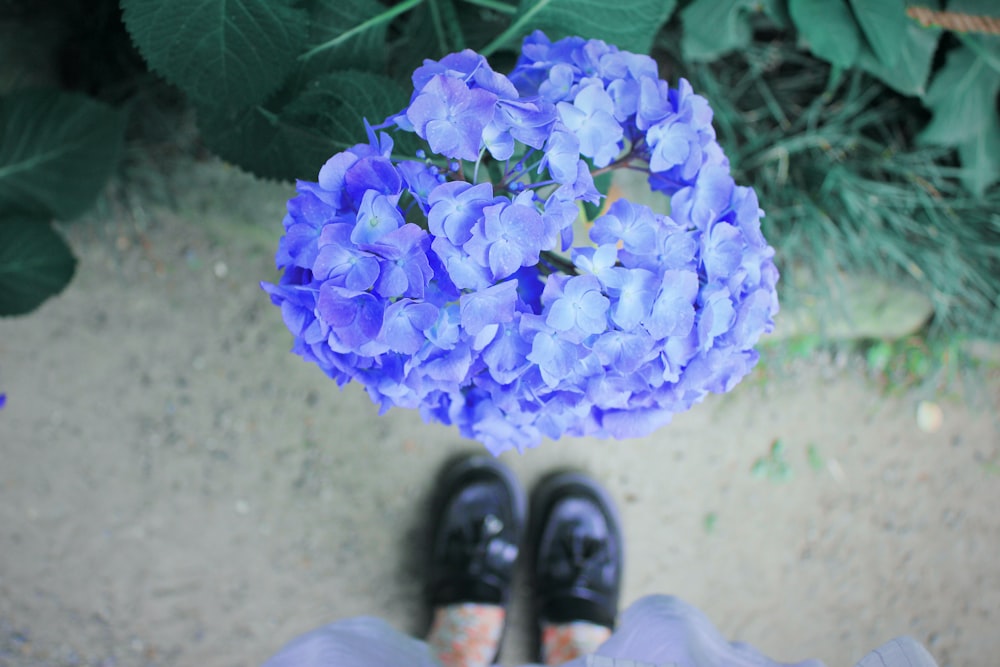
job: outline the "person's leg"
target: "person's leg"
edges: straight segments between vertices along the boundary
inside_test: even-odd
[[[438,484],[439,496],[435,510],[428,592],[434,615],[427,641],[445,667],[484,667],[493,663],[497,656],[504,628],[515,564],[523,534],[526,504],[522,489],[511,472],[492,458],[480,455],[462,459],[447,466]]]
[[[609,637],[616,619],[623,562],[622,538],[616,511],[610,497],[594,480],[577,473],[562,473],[549,477],[540,484],[534,495],[532,508],[535,582],[535,606],[540,626],[540,657],[546,665],[557,665],[593,651]]]

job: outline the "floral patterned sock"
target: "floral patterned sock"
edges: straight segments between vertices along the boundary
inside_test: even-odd
[[[498,651],[505,620],[505,608],[495,605],[468,603],[461,603],[435,609],[433,622],[427,641],[433,651],[445,667],[486,667],[492,665]]]
[[[603,626],[583,621],[561,624],[543,624],[542,631],[542,658],[545,665],[558,665],[583,655],[591,653],[610,637],[612,630]]]

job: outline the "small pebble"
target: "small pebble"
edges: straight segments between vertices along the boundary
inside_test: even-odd
[[[927,433],[932,433],[936,432],[941,428],[943,421],[943,410],[938,404],[930,401],[922,401],[917,405],[916,418],[917,424],[919,429]]]
[[[219,261],[214,264],[213,271],[216,277],[220,279],[224,278],[228,273],[228,267],[223,261]]]

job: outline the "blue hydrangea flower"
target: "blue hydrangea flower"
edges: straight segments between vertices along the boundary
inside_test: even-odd
[[[483,89],[470,89],[460,80],[445,75],[434,75],[408,109],[406,115],[419,137],[427,141],[433,151],[447,157],[476,161],[482,141],[483,130],[492,119],[497,100],[497,95]]]
[[[554,245],[541,214],[532,203],[532,193],[528,192],[517,197],[514,201],[487,206],[483,210],[482,221],[464,247],[478,259],[480,264],[489,268],[493,280],[503,280],[524,266],[531,266],[538,263],[540,251],[551,249]]]
[[[483,56],[468,50],[426,62],[413,73],[413,91],[408,106],[376,128],[365,124],[367,140],[331,157],[319,170],[316,182],[297,182],[297,196],[289,201],[276,256],[281,280],[263,286],[293,336],[292,350],[340,384],[360,382],[382,412],[392,407],[417,408],[424,419],[456,426],[462,435],[479,440],[494,453],[566,436],[635,437],[646,435],[712,393],[728,391],[755,365],[757,340],[772,328],[778,306],[774,252],[760,231],[761,209],[753,189],[736,185],[711,123],[711,106],[682,79],[675,87],[660,78],[654,60],[601,42],[572,37],[553,42],[538,31],[524,40],[520,57],[509,75],[495,72]],[[669,217],[623,199],[607,202],[595,186],[593,170],[646,169],[650,187],[671,197]],[[392,134],[411,133],[424,147],[408,158],[395,155]],[[583,201],[604,206],[594,221],[580,222]]]
[[[607,320],[610,301],[603,293],[600,282],[594,276],[576,276],[569,279],[563,287],[559,296],[552,302],[545,320],[548,326],[569,336],[582,337],[603,332],[607,329]]]

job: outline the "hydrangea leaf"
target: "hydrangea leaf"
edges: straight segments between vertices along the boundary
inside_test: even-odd
[[[685,59],[693,61],[711,61],[725,54],[749,44],[752,34],[747,15],[751,11],[756,11],[759,7],[757,0],[695,0],[680,12],[683,29],[681,47]]]
[[[789,11],[793,22],[812,53],[838,67],[849,68],[854,64],[859,54],[862,42],[860,30],[854,19],[846,0],[789,0]]]
[[[966,140],[957,146],[962,166],[961,180],[966,187],[977,196],[981,196],[992,184],[1000,180],[1000,118],[996,114],[982,134]]]
[[[315,179],[319,169],[331,155],[355,144],[364,133],[363,119],[367,118],[374,125],[406,105],[406,95],[394,81],[378,75],[353,71],[335,72],[316,80],[305,92],[277,112],[259,106],[233,111],[211,108],[199,111],[199,127],[207,145],[223,158],[261,177],[284,180]]]
[[[640,53],[648,53],[653,43],[653,38],[672,13],[676,5],[676,0],[622,0],[612,3],[602,0],[521,0],[514,22],[504,33],[482,51],[485,56],[505,45],[510,45],[533,30],[541,29],[553,40],[569,36],[579,36],[590,39],[601,39],[624,50]]]
[[[51,90],[32,90],[13,93],[0,98],[0,210],[19,210],[45,220],[56,218],[67,220],[78,216],[91,206],[117,164],[126,122],[126,114],[85,96]]]
[[[979,55],[984,58],[993,69],[1000,72],[1000,35],[990,34],[959,33],[958,36],[962,42],[971,48]],[[1000,18],[1000,9],[995,0],[949,0],[948,5],[948,11],[957,13]]]
[[[293,0],[121,0],[124,22],[137,47],[152,68],[197,101],[221,101],[234,108],[258,103],[278,88],[294,67],[307,37],[308,19],[306,12],[296,7]]]
[[[376,72],[382,72],[387,61],[386,36],[388,22],[378,22],[367,27],[334,46],[318,52],[304,62],[302,69],[306,76],[310,78],[334,71],[351,69]],[[303,52],[362,27],[367,21],[385,12],[386,8],[375,0],[314,0],[310,8],[309,32]]]
[[[48,223],[41,223],[28,217],[14,216],[0,219],[0,316],[22,315],[31,312],[47,299],[62,291],[72,278],[77,261],[62,236]]]
[[[534,16],[533,27],[546,31],[550,38],[554,40],[566,36],[580,36],[590,39],[600,39],[615,45],[624,50],[640,53],[649,52],[655,35],[676,8],[676,0],[621,0],[615,4],[602,0],[522,0],[520,10],[524,13],[540,7]]]
[[[924,103],[934,114],[931,121],[918,137],[922,143],[955,146],[978,137],[985,131],[997,114],[995,103],[1000,87],[1000,73],[990,67],[986,59],[964,46],[950,52],[943,67],[936,75],[924,99]]]
[[[927,90],[927,83],[940,36],[942,30],[935,28],[924,28],[912,20],[906,28],[905,36],[897,47],[899,52],[898,59],[894,65],[890,66],[876,56],[872,50],[866,47],[861,50],[858,61],[860,67],[877,77],[894,90],[906,95],[923,96]]]
[[[906,39],[907,27],[912,23],[906,14],[906,0],[850,0],[851,8],[870,46],[877,58],[889,68],[894,67],[900,59],[900,46]]]

